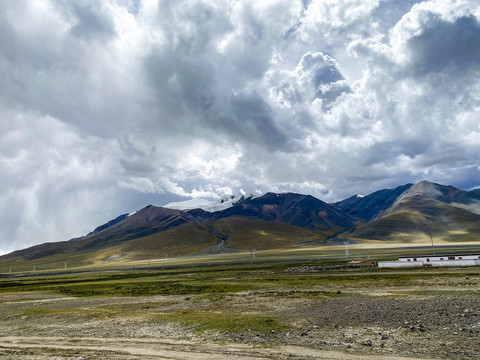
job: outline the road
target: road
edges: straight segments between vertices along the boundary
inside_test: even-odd
[[[170,339],[106,338],[69,338],[47,337],[2,337],[0,341],[0,358],[5,359],[31,358],[39,360],[46,359],[72,359],[82,358],[86,360],[90,358],[112,360],[146,359],[150,360],[167,359],[211,360],[270,359],[299,359],[348,360],[416,360],[420,358],[374,355],[349,354],[338,351],[320,350],[297,346],[280,346],[273,348],[234,344],[225,344],[197,343],[182,341],[174,341]]]

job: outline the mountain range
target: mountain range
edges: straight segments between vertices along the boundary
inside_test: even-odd
[[[54,262],[66,258],[83,265],[120,257],[133,260],[192,254],[229,252],[242,250],[284,248],[324,244],[339,238],[358,242],[367,241],[395,241],[404,242],[427,241],[432,236],[438,241],[457,242],[480,240],[480,189],[467,191],[426,181],[415,184],[407,184],[391,189],[383,189],[366,196],[355,195],[341,201],[329,204],[309,195],[290,193],[268,193],[262,196],[230,196],[213,203],[205,200],[192,200],[168,204],[164,207],[148,206],[131,214],[123,214],[100,226],[85,236],[67,241],[41,244],[2,256],[0,261],[35,261],[49,259]]]

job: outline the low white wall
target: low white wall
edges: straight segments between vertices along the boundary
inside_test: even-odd
[[[423,263],[419,261],[409,261],[411,262],[403,261],[382,261],[378,262],[378,268],[389,267],[397,268],[410,267],[422,267]]]
[[[430,262],[432,266],[444,267],[449,266],[473,266],[480,265],[480,263],[476,260],[465,260],[461,259],[463,260],[446,260],[432,261]]]
[[[480,259],[472,259],[470,260],[442,260],[426,262],[418,261],[382,261],[378,262],[378,267],[381,268],[387,268],[385,267],[394,268],[417,267],[427,266],[442,267],[451,267],[460,266],[458,267],[467,266],[480,266]]]
[[[452,257],[456,258],[452,260],[477,260],[478,260],[480,255],[476,254],[471,254],[473,255],[454,255],[428,256],[406,257],[399,257],[398,261],[402,261],[403,262],[408,261],[409,258],[411,262],[415,260],[412,259],[416,258],[416,261],[422,261],[426,262],[427,257],[431,261],[439,261],[443,258],[443,261],[452,261],[447,258]],[[459,257],[462,257],[462,259],[459,259]]]

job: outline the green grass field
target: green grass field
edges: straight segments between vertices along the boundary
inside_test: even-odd
[[[433,250],[438,254],[471,253],[480,253],[480,243],[456,244],[446,244],[437,245],[434,250],[428,243],[409,243],[405,244],[377,242],[373,241],[369,243],[349,244],[347,259],[345,245],[332,245],[310,246],[291,248],[248,251],[241,251],[217,254],[201,254],[175,257],[162,254],[162,256],[154,255],[149,259],[135,260],[135,256],[122,253],[116,253],[115,249],[109,249],[108,254],[88,253],[77,254],[73,256],[62,254],[53,257],[28,260],[13,258],[0,261],[0,275],[9,276],[23,274],[35,274],[85,272],[89,272],[125,270],[140,270],[197,266],[220,266],[232,264],[295,263],[326,262],[371,261],[394,259],[400,256],[433,254]]]
[[[77,297],[119,296],[196,295],[221,296],[225,294],[259,290],[281,292],[286,296],[295,296],[299,294],[309,296],[338,296],[337,288],[360,288],[373,281],[386,287],[409,286],[420,278],[424,279],[442,277],[446,278],[463,277],[465,273],[435,271],[419,273],[410,269],[400,271],[366,267],[359,271],[332,271],[308,273],[286,271],[293,267],[332,266],[345,265],[348,261],[317,261],[305,263],[277,263],[233,265],[228,264],[212,267],[186,267],[174,269],[125,271],[51,275],[28,276],[19,278],[12,277],[0,279],[0,293],[41,291]],[[315,289],[319,287],[323,290]]]

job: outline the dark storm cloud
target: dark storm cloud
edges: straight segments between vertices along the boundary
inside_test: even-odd
[[[469,190],[476,189],[480,189],[480,170],[478,166],[470,166],[460,170],[453,169],[447,175],[451,181],[448,182],[459,188]]]
[[[424,29],[421,35],[413,37],[409,40],[409,45],[413,54],[412,58],[415,76],[446,72],[454,74],[453,76],[457,76],[462,75],[467,76],[471,70],[476,71],[480,71],[480,22],[473,16],[463,16],[452,22],[439,19],[433,16],[432,21],[428,23],[428,27]]]
[[[264,41],[266,27],[250,7],[240,9],[241,30],[242,35],[226,55],[219,53],[218,42],[225,36],[232,36],[233,25],[215,8],[209,5],[198,3],[188,4],[183,8],[166,3],[159,7],[159,17],[163,22],[161,26],[165,29],[166,41],[155,47],[145,58],[145,77],[155,91],[155,98],[162,106],[157,121],[164,126],[166,131],[193,133],[210,135],[209,129],[217,132],[216,136],[225,136],[233,140],[248,143],[255,142],[273,149],[282,147],[285,151],[288,147],[288,139],[275,123],[271,109],[261,96],[253,91],[243,92],[236,94],[232,92],[248,79],[261,76],[267,67],[264,56],[269,54],[268,49],[255,51]],[[169,24],[173,12],[182,19],[181,25],[185,30]]]
[[[283,151],[289,151],[290,145],[287,136],[278,129],[274,119],[274,115],[268,104],[259,97],[254,94],[245,96],[239,95],[231,97],[230,106],[232,117],[222,123],[232,137],[240,136],[244,142],[249,143],[251,142],[265,146],[270,150],[275,150],[280,149]]]
[[[89,133],[110,135],[116,131],[106,119],[114,119],[119,122],[126,121],[135,105],[130,105],[126,101],[130,96],[130,89],[127,85],[128,77],[120,77],[113,66],[114,60],[104,53],[109,49],[105,44],[100,44],[96,40],[106,40],[114,34],[112,27],[113,22],[99,9],[95,14],[93,3],[67,2],[66,9],[61,6],[62,2],[47,2],[43,5],[51,6],[50,13],[38,15],[27,3],[19,2],[10,3],[0,15],[3,28],[1,32],[3,50],[0,55],[2,66],[0,88],[2,92],[0,101],[4,101],[22,111],[22,109],[56,117]],[[26,35],[20,20],[27,21],[31,18],[38,28]],[[80,26],[82,34],[72,35],[71,31],[75,26]],[[82,39],[86,35],[91,36],[93,44],[85,43]],[[83,22],[79,25],[78,14],[82,14]],[[87,21],[88,16],[93,17]]]
[[[72,18],[68,20],[72,23],[71,31],[73,35],[89,40],[102,40],[107,39],[116,35],[112,19],[104,12],[101,6],[100,7],[88,1],[62,1],[54,0],[52,4],[57,5],[61,13],[62,11],[66,16]]]
[[[288,145],[287,139],[275,125],[272,112],[267,103],[258,94],[225,94],[219,93],[215,90],[223,85],[217,84],[223,80],[216,70],[216,64],[203,61],[196,59],[184,58],[175,53],[159,51],[146,57],[146,77],[155,89],[155,96],[162,109],[162,114],[159,114],[157,121],[163,126],[165,131],[192,133],[197,132],[200,137],[205,128],[215,130],[218,136],[224,135],[237,141],[264,143],[267,147],[284,147]]]
[[[323,66],[316,70],[315,73],[314,78],[314,82],[317,87],[323,85],[323,84],[327,84],[341,80],[345,80],[343,76],[337,68],[333,66]]]
[[[421,133],[419,136],[414,138],[400,139],[393,141],[378,142],[372,145],[363,155],[363,165],[368,167],[369,166],[377,164],[385,164],[389,162],[394,162],[398,156],[404,156],[413,159],[422,154],[427,153],[432,146],[432,137],[427,134]]]

